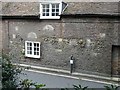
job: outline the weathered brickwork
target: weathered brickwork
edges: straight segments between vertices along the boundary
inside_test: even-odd
[[[23,62],[29,64],[29,63],[41,66],[45,66],[49,67],[60,68],[69,70],[70,68],[69,59],[70,61],[70,57],[72,54],[75,58],[75,63],[74,70],[77,72],[84,72],[91,73],[89,72],[105,74],[111,75],[111,52],[112,46],[114,42],[113,38],[115,37],[113,33],[114,33],[114,25],[116,25],[113,20],[109,21],[109,23],[107,19],[100,20],[93,18],[92,22],[88,22],[92,20],[88,18],[87,21],[83,19],[64,19],[56,21],[48,20],[50,21],[45,20],[41,22],[42,21],[37,21],[29,20],[31,21],[23,20],[10,20],[9,23],[9,41],[10,53],[14,56],[18,56],[17,59],[19,62]],[[24,58],[24,53],[22,53],[24,49],[24,44],[26,40],[30,40],[37,41],[41,42],[41,57],[40,59],[36,59]],[[28,37],[29,33],[35,33],[37,37],[37,38]],[[62,39],[62,41],[59,40]],[[16,62],[16,57],[15,60]],[[23,59],[21,60],[18,59]]]
[[[0,20],[0,54],[2,51],[2,20]]]
[[[2,51],[2,21],[0,16],[0,54]],[[0,1],[0,15],[2,11],[2,3]]]
[[[119,74],[119,70],[118,72],[119,67],[119,52],[117,52],[118,54],[113,56],[113,45],[117,45],[118,46],[120,45],[119,40],[119,22],[120,24],[119,18],[104,18],[96,17],[92,18],[88,17],[75,17],[77,18],[69,17],[64,17],[64,15],[73,14],[86,14],[84,13],[91,14],[118,14],[118,3],[112,3],[68,3],[68,7],[63,14],[63,17],[59,20],[39,20],[27,19],[4,19],[3,22],[3,37],[4,51],[8,51],[11,56],[13,57],[13,61],[16,62],[36,65],[61,69],[70,70],[70,66],[69,59],[70,61],[70,56],[73,55],[75,59],[74,72],[80,72],[111,76],[111,74],[115,74],[115,75]],[[3,8],[3,10],[4,14],[9,16],[18,15],[35,15],[33,16],[39,15],[38,10],[39,12],[38,5],[37,7],[35,6],[40,4],[36,3],[23,3],[25,4],[17,3],[4,3],[4,7],[10,7],[9,9],[7,8]],[[41,55],[40,59],[29,58],[25,57],[24,53],[25,47],[25,41],[30,41],[36,41],[41,42]],[[18,5],[25,5],[24,10]],[[34,8],[34,10],[30,9],[31,8],[27,9],[29,7]],[[13,9],[13,11],[10,10]]]

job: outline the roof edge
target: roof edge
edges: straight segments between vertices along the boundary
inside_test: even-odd
[[[106,18],[116,18],[114,17],[119,18],[120,18],[120,14],[119,13],[117,14],[61,14],[61,17],[71,17],[75,18],[78,17],[76,18],[85,17],[93,17]],[[41,17],[38,15],[0,15],[1,18],[4,19],[38,19]]]

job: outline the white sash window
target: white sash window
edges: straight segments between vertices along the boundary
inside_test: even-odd
[[[62,2],[57,2],[59,1],[55,2],[54,1],[52,2],[41,2],[40,5],[40,19],[60,19],[60,15],[62,11]]]
[[[29,41],[25,41],[25,56],[27,57],[36,58],[40,58],[40,42],[35,42]]]

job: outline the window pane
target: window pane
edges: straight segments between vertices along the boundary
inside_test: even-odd
[[[52,16],[55,16],[55,13],[52,13]]]
[[[32,47],[30,47],[30,50],[32,50]]]
[[[30,43],[30,46],[32,46],[32,43]]]
[[[36,43],[34,43],[34,48],[36,45]]]
[[[49,9],[50,5],[48,4],[42,4],[43,7],[42,10],[43,8],[42,12],[42,16],[49,16],[50,9],[49,11]]]
[[[30,51],[30,54],[32,54],[32,51]]]
[[[37,55],[39,55],[39,52],[37,52]]]
[[[32,51],[27,51],[27,54],[32,54]]]
[[[34,56],[35,55],[38,53],[34,52]]]
[[[56,4],[56,8],[59,8],[59,4]]]
[[[52,8],[55,8],[55,4],[52,4]]]
[[[27,41],[27,46],[32,46],[32,43],[28,42]]]
[[[43,5],[42,5],[44,9],[45,7],[44,3]]]
[[[46,4],[46,8],[49,8],[49,4]]]
[[[30,43],[27,43],[27,46],[30,46]]]
[[[36,48],[34,48],[34,51],[36,51]]]
[[[45,12],[45,9],[43,9],[43,12]]]
[[[59,16],[59,13],[56,13],[56,16]]]
[[[39,48],[37,48],[37,51],[39,51]]]
[[[27,50],[30,50],[30,47],[27,47]]]
[[[56,12],[59,12],[59,9],[56,9]]]
[[[55,9],[52,9],[52,12],[55,12]]]
[[[46,17],[46,12],[45,15]]]
[[[39,55],[39,43],[34,43],[34,55]],[[47,14],[47,13],[46,12],[46,14]]]
[[[45,13],[43,13],[42,16],[45,16]]]
[[[27,50],[32,50],[32,47],[27,47]]]
[[[52,16],[58,16],[59,14],[59,4],[52,4]]]
[[[47,12],[45,16],[49,16],[49,12],[48,14]]]
[[[30,54],[30,51],[27,51],[27,54]]]
[[[49,12],[49,9],[46,9],[46,12]]]
[[[37,47],[39,47],[39,43],[37,43]]]

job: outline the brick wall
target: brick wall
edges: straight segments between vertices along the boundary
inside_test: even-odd
[[[61,69],[70,70],[70,63],[69,65],[70,56],[73,55],[75,59],[74,71],[77,72],[81,72],[88,73],[111,76],[111,73],[118,74],[117,69],[118,71],[118,59],[116,62],[116,59],[112,59],[112,46],[115,45],[119,45],[119,30],[118,28],[120,23],[118,18],[101,18],[95,17],[97,18],[81,17],[76,18],[70,17],[62,17],[62,19],[60,20],[39,20],[27,19],[5,19],[1,22],[3,22],[3,29],[2,27],[3,32],[2,36],[3,42],[3,48],[5,52],[9,52],[13,58],[13,62],[18,62],[35,65],[56,68]],[[66,14],[79,14],[84,13],[91,14],[106,14],[104,13],[111,14],[109,13],[114,14],[114,13],[118,14],[118,3],[69,3],[68,9],[63,13]],[[3,10],[3,14],[6,15],[10,16],[19,15],[31,15],[38,16],[38,10],[39,12],[38,6],[35,5],[40,5],[37,3],[4,3]],[[30,58],[26,58],[23,52],[25,47],[24,45],[26,40],[35,41],[37,41],[41,42],[41,58],[39,59]],[[29,36],[30,33],[34,34],[37,38],[34,38],[34,36]],[[25,7],[24,9],[21,7]],[[119,54],[117,57],[118,58]]]
[[[8,27],[9,33],[9,45],[10,53],[15,56],[14,61],[16,62],[20,62],[28,64],[32,64],[40,66],[44,66],[48,67],[59,68],[63,69],[70,70],[70,63],[69,65],[70,56],[73,55],[75,59],[75,62],[74,71],[77,72],[91,73],[105,75],[111,75],[111,61],[112,45],[114,45],[114,38],[118,37],[114,32],[116,24],[119,24],[113,22],[117,22],[117,19],[110,19],[90,18],[71,18],[71,20],[68,16],[68,18],[64,18],[61,20],[45,20],[41,21],[37,20],[8,20],[9,22],[8,21],[9,29]],[[41,59],[25,58],[24,54],[21,54],[21,52],[24,48],[24,44],[26,40],[37,41],[41,42]],[[37,37],[37,38],[32,37],[28,37],[29,33],[35,33]],[[58,40],[62,39],[62,41]]]

